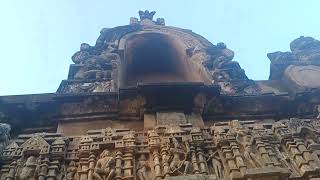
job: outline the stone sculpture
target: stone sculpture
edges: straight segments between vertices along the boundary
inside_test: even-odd
[[[22,167],[20,174],[18,176],[20,180],[35,180],[37,179],[37,175],[39,168],[38,170],[37,158],[34,156],[29,156],[26,161]]]
[[[70,161],[68,168],[66,170],[66,174],[64,178],[64,180],[75,180],[77,171],[76,163],[74,161]]]
[[[1,153],[3,149],[7,146],[9,141],[10,133],[11,128],[9,124],[4,123],[0,123],[0,153]]]
[[[148,179],[147,174],[147,168],[149,168],[147,163],[148,163],[144,154],[141,154],[139,160],[138,158],[137,169],[137,176],[138,176],[140,180],[146,180]]]
[[[106,150],[105,150],[101,153],[100,158],[97,162],[93,175],[97,180],[110,180],[114,177],[115,173],[115,168],[114,170],[115,165],[115,161],[113,157],[111,156],[110,151]]]

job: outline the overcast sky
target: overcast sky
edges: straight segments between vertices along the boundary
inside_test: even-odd
[[[67,78],[69,66],[72,62],[70,57],[78,50],[81,43],[85,42],[94,45],[101,29],[105,27],[109,28],[128,24],[130,17],[134,16],[138,17],[137,10],[156,10],[155,18],[162,17],[166,19],[166,25],[190,29],[206,38],[213,43],[225,42],[227,47],[235,51],[235,59],[246,72],[249,78],[256,80],[268,79],[269,73],[269,61],[266,55],[268,52],[281,51],[288,51],[290,42],[301,35],[311,36],[319,40],[320,34],[320,0],[215,0],[132,0],[43,0],[0,0],[0,21],[1,25],[0,34],[0,59],[1,63],[0,76],[0,95],[43,93],[55,92],[62,80]]]

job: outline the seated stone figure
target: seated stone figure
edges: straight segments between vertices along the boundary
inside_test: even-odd
[[[113,157],[111,155],[110,151],[106,150],[105,150],[101,153],[100,158],[99,160],[98,160],[94,170],[93,177],[94,177],[98,180],[109,180],[113,179],[113,178],[115,174],[115,161]]]

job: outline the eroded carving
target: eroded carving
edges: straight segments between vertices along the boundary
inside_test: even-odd
[[[0,123],[0,153],[1,153],[3,149],[7,146],[9,141],[10,133],[11,128],[9,124],[4,123]],[[0,115],[1,116],[1,113]],[[0,118],[1,120],[1,117]]]
[[[115,160],[111,155],[109,150],[105,150],[101,153],[100,158],[99,160],[98,160],[94,170],[93,177],[94,177],[98,180],[110,180],[114,177],[115,173]]]
[[[130,179],[136,178],[141,180],[152,179],[174,178],[179,176],[186,177],[202,177],[226,179],[258,177],[258,173],[269,172],[263,177],[300,178],[318,177],[320,167],[319,138],[319,132],[315,129],[319,128],[319,119],[291,119],[289,120],[282,120],[272,124],[266,124],[253,121],[232,121],[228,123],[217,123],[209,129],[205,127],[200,128],[185,124],[173,127],[167,126],[156,127],[146,133],[123,129],[115,129],[109,128],[91,132],[85,136],[73,137],[69,144],[67,138],[57,134],[40,134],[28,135],[29,139],[18,140],[19,144],[14,142],[7,146],[2,155],[4,162],[1,171],[1,177],[9,180],[17,178],[22,179],[42,179],[49,177],[66,180],[83,179],[95,179],[100,180],[125,178]]]

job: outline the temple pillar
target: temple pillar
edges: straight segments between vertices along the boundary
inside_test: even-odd
[[[88,180],[93,180],[93,174],[95,166],[96,158],[96,156],[92,153],[89,157],[89,165],[88,176]]]
[[[161,146],[161,150],[162,162],[163,160],[162,164],[163,174],[164,177],[168,177],[169,175],[169,169],[170,171],[168,159],[167,157],[169,153],[168,145],[166,144],[162,144]]]
[[[193,173],[195,174],[199,174],[200,172],[199,167],[197,161],[196,152],[194,147],[192,146],[190,147],[191,153],[191,161],[193,169]]]
[[[15,180],[16,169],[16,165],[17,165],[16,161],[14,161],[10,164],[9,169],[9,171],[6,177],[5,176],[5,180]]]
[[[88,178],[88,167],[89,169],[88,162],[88,158],[81,158],[79,162],[80,169],[78,173],[79,175],[79,180],[87,180]]]
[[[49,158],[45,157],[47,158],[44,158],[44,160],[42,160],[40,167],[40,171],[39,175],[38,180],[45,180],[46,177],[48,172],[49,164]]]
[[[122,156],[123,154],[119,151],[117,151],[116,153],[115,162],[116,160],[115,172],[116,176],[115,174],[115,179],[122,179]]]
[[[200,167],[200,170],[201,174],[208,174],[207,168],[206,164],[207,164],[205,159],[204,156],[202,149],[198,147],[197,150],[198,159]]]
[[[124,165],[123,169],[124,167],[124,175],[123,179],[134,179],[133,174],[133,150],[129,149],[131,150],[126,151],[123,156]]]
[[[153,153],[152,151],[153,157],[154,165],[155,179],[160,179],[162,178],[161,173],[160,157],[160,155],[158,151],[159,150],[153,149]]]

